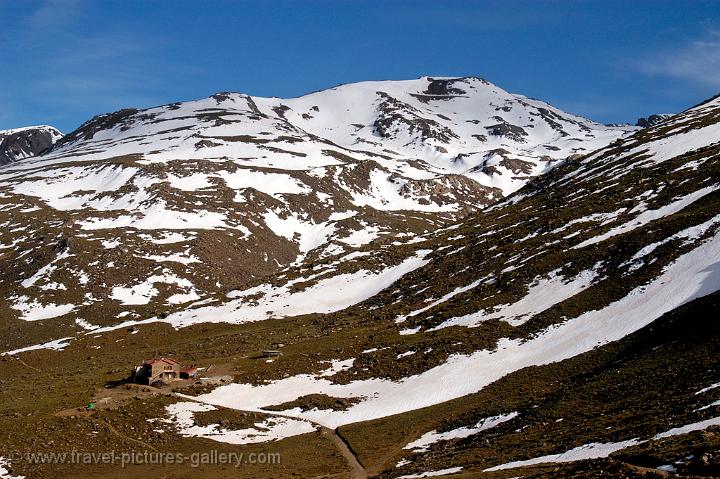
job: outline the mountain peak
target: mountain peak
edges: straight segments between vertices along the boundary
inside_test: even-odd
[[[503,150],[509,152],[511,159],[528,164],[526,175],[537,175],[568,156],[590,152],[636,129],[629,126],[607,126],[564,112],[541,101],[509,93],[479,77],[427,77],[414,80],[372,81],[347,84],[289,99],[256,97],[236,92],[220,92],[201,100],[174,103],[144,110],[126,109],[94,117],[54,146],[51,156],[71,154],[88,159],[133,154],[155,161],[164,158],[195,159],[205,155],[231,158],[264,156],[259,150],[274,148],[274,158],[292,157],[293,169],[300,163],[293,151],[306,155],[318,148],[341,147],[347,154],[367,158],[387,157],[399,164],[412,160],[424,162],[424,175],[462,174],[487,187],[500,187],[506,195],[525,183],[514,170],[502,175],[503,165],[488,164],[489,153]],[[91,144],[102,141],[103,147],[100,151]],[[196,145],[203,144],[202,156]]]

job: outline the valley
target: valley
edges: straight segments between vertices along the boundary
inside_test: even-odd
[[[720,474],[719,336],[716,321],[720,283],[720,100],[716,97],[645,127],[600,125],[520,95],[512,95],[479,78],[424,78],[409,81],[351,83],[291,100],[222,93],[203,100],[100,115],[58,141],[45,153],[0,168],[0,241],[2,346],[0,454],[16,474],[31,477],[263,477],[663,477],[669,474],[708,478]],[[3,452],[130,451],[279,453],[280,463],[212,464],[131,464],[121,469],[101,464],[35,464]],[[198,379],[145,389],[125,385],[130,369],[150,357],[172,357],[183,363],[213,367]],[[79,410],[92,401],[98,408],[86,413]]]

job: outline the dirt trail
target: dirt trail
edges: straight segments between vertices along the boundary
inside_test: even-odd
[[[265,411],[260,411],[260,413],[265,415],[306,421],[319,428],[322,435],[330,440],[346,461],[351,469],[351,479],[368,479],[368,473],[360,462],[355,454],[343,438],[334,430],[324,426],[316,422],[287,415]],[[204,402],[198,399],[176,393],[172,393],[173,397],[184,400],[188,400],[204,404]],[[258,413],[258,411],[246,411],[232,408],[232,410],[251,413]]]
[[[24,366],[30,369],[32,369],[39,372],[44,372],[40,369],[38,369],[38,368],[28,364],[20,358],[15,356],[11,356],[12,358],[17,360],[18,361]]]
[[[335,446],[344,458],[352,470],[351,475],[351,479],[367,479],[368,475],[365,469],[359,461],[357,457],[343,438],[339,436],[335,430],[322,426],[321,427],[321,434],[329,439]]]
[[[107,426],[112,433],[120,437],[137,443],[145,447],[154,451],[158,450],[157,448],[148,443],[131,437],[123,433],[116,429],[113,425],[106,421],[102,420],[101,422]]]

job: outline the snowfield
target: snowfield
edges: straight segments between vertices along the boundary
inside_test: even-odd
[[[126,305],[139,305],[148,304],[152,298],[160,292],[153,286],[157,283],[172,284],[186,291],[188,296],[179,294],[171,297],[168,301],[172,303],[178,303],[191,301],[199,298],[194,291],[194,285],[188,280],[177,276],[168,271],[164,271],[162,275],[154,275],[149,277],[140,283],[130,287],[126,287],[118,286],[113,288],[109,297]]]
[[[598,243],[615,236],[623,234],[643,226],[658,219],[672,215],[682,210],[696,201],[711,193],[720,189],[720,185],[713,185],[713,186],[702,188],[690,194],[656,210],[650,210],[644,211],[632,220],[619,226],[613,228],[609,231],[603,234],[585,241],[573,247],[575,249],[583,248]]]
[[[639,440],[632,439],[630,440],[613,443],[589,443],[559,454],[548,455],[527,460],[511,462],[485,469],[484,472],[491,472],[529,466],[539,464],[569,462],[608,457],[612,453],[641,443]]]
[[[299,291],[293,291],[293,285],[306,281],[312,278],[299,278],[278,287],[268,284],[264,284],[245,290],[228,293],[228,297],[233,299],[219,306],[207,306],[184,310],[164,317],[137,321],[127,321],[114,326],[99,328],[94,333],[106,332],[131,326],[156,322],[166,322],[177,328],[186,327],[194,324],[223,322],[239,324],[270,319],[316,313],[328,313],[344,309],[371,297],[392,284],[404,275],[429,263],[425,257],[430,250],[419,250],[415,256],[406,259],[401,263],[378,272],[362,270],[352,273],[342,274],[319,280],[313,285]],[[126,304],[146,304],[158,291],[152,286],[156,282],[174,283],[179,286],[189,288],[193,286],[177,278],[166,276],[152,276],[141,284],[130,287],[118,287],[113,290],[113,298]]]
[[[14,355],[29,351],[37,350],[42,349],[61,350],[65,348],[73,338],[72,337],[60,338],[62,339],[55,340],[40,344],[17,349],[0,353],[3,355]]]
[[[220,387],[198,399],[209,404],[238,409],[262,411],[264,407],[291,401],[308,394],[324,394],[334,397],[362,398],[361,402],[350,406],[346,411],[316,410],[305,411],[295,410],[281,411],[285,415],[307,419],[332,428],[347,424],[375,419],[434,405],[480,391],[484,387],[510,373],[529,366],[549,364],[573,357],[604,344],[621,339],[681,305],[720,289],[720,274],[705,265],[720,264],[720,232],[713,237],[677,259],[649,284],[637,288],[625,297],[598,311],[590,311],[549,328],[528,341],[501,339],[494,350],[483,350],[467,355],[453,355],[444,364],[396,382],[380,379],[356,381],[345,384],[335,384],[327,376],[299,375],[262,385],[234,384]]]
[[[0,457],[0,479],[25,479],[25,476],[19,476],[10,474],[7,468],[9,464],[8,460],[1,456]]]
[[[596,273],[593,269],[581,273],[569,281],[564,278],[558,276],[559,271],[552,271],[548,278],[538,278],[530,286],[527,295],[516,303],[497,306],[490,313],[480,312],[464,316],[451,318],[429,331],[433,331],[453,326],[477,327],[481,322],[493,319],[502,319],[514,326],[521,325],[538,313],[546,310],[555,305],[572,297],[588,288],[596,277]]]
[[[213,406],[192,402],[180,402],[170,405],[166,408],[172,422],[179,428],[178,433],[183,436],[192,437],[202,437],[230,444],[249,444],[280,440],[284,438],[307,433],[314,432],[317,428],[306,421],[280,417],[271,417],[257,424],[253,427],[240,430],[227,430],[216,424],[201,426],[195,425],[193,418],[194,413],[199,412],[214,410]]]
[[[71,312],[77,307],[72,304],[61,304],[49,303],[45,304],[41,303],[36,299],[32,299],[27,296],[21,296],[16,298],[15,302],[11,307],[21,312],[21,319],[28,321],[38,321],[62,316]]]

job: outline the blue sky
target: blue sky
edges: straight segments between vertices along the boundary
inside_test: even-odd
[[[346,82],[374,79],[404,79],[429,76],[477,75],[485,78],[507,90],[542,99],[566,110],[604,122],[634,122],[639,115],[682,110],[720,91],[720,1],[526,1],[354,1],[348,0],[182,1],[0,0],[0,129],[33,124],[51,124],[67,132],[94,115],[127,107],[144,107],[204,97],[218,91],[238,91],[261,96],[294,96]]]

